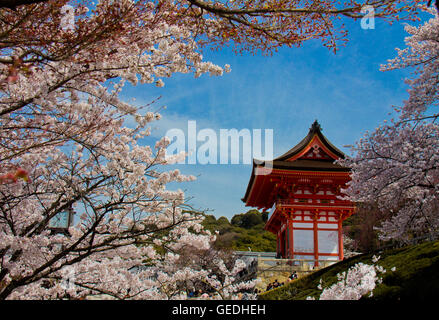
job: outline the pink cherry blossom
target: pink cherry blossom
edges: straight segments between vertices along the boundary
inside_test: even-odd
[[[439,71],[439,18],[435,9],[431,7],[429,11],[434,17],[418,27],[406,26],[406,30],[410,35],[406,40],[407,48],[398,51],[398,56],[381,68],[388,71],[393,69],[412,68],[414,77],[406,81],[409,86],[409,96],[401,107],[396,108],[397,118],[385,123],[372,132],[368,132],[358,141],[353,149],[356,155],[341,162],[352,168],[352,180],[345,191],[351,200],[361,202],[376,202],[382,211],[390,213],[391,218],[386,220],[379,228],[381,239],[404,241],[417,236],[439,231],[439,127],[437,121],[439,114],[439,94],[437,82],[437,75]]]

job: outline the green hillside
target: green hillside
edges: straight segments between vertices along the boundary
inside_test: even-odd
[[[205,219],[202,223],[204,228],[212,232],[219,231],[215,245],[220,248],[242,251],[250,251],[248,250],[259,252],[267,251],[271,252],[276,251],[276,235],[264,230],[265,223],[268,217],[267,213],[261,213],[257,210],[249,210],[248,212],[240,214],[234,215],[229,223],[229,221],[226,217],[221,217],[217,219],[212,215],[206,215]]]
[[[372,264],[372,259],[373,255],[382,257],[375,263],[385,268],[387,272],[381,275],[383,281],[381,284],[377,284],[372,297],[363,297],[363,299],[382,300],[394,300],[403,299],[428,300],[439,296],[439,241],[435,241],[412,246],[356,256],[320,270],[306,277],[296,280],[282,287],[272,290],[260,295],[260,300],[304,300],[309,296],[318,298],[321,292],[317,287],[321,278],[323,281],[323,287],[328,287],[337,281],[337,274],[347,270],[356,263],[361,262],[368,264]],[[395,271],[390,270],[395,267]]]

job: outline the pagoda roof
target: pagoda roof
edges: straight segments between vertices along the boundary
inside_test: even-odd
[[[337,148],[322,134],[322,130],[320,125],[316,120],[311,126],[306,137],[295,146],[280,156],[272,160],[260,160],[254,159],[251,177],[245,195],[241,200],[248,206],[267,207],[271,207],[273,203],[268,203],[268,199],[266,193],[274,188],[276,178],[283,176],[291,176],[299,174],[321,174],[335,177],[340,175],[344,177],[350,173],[350,168],[344,167],[334,161],[345,158],[345,154]],[[256,170],[267,168],[269,173],[265,174],[256,174]]]
[[[320,161],[312,160],[308,160],[298,159],[300,160],[288,161],[281,161],[277,160],[269,161],[262,161],[254,160],[253,163],[254,166],[258,166],[271,168],[291,170],[297,170],[318,171],[322,170],[327,171],[348,171],[349,169],[333,162],[333,161],[322,160]]]
[[[275,161],[286,161],[290,160],[302,152],[312,141],[316,135],[322,143],[332,154],[336,156],[333,160],[341,159],[345,159],[345,154],[333,145],[322,133],[322,129],[320,125],[316,119],[315,122],[312,124],[306,137],[295,146],[282,155],[272,160]]]

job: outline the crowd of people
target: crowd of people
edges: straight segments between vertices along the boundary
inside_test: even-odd
[[[272,282],[268,283],[267,288],[266,286],[266,291],[277,288],[281,286],[285,285],[285,282],[280,282],[276,279]],[[293,280],[298,278],[296,271],[294,271],[289,277],[287,281],[289,282]]]
[[[190,299],[215,299],[216,293],[212,291],[199,289],[197,290],[188,291],[187,297]],[[286,282],[279,282],[277,278],[272,282],[268,283],[267,287],[266,287],[265,291],[267,291],[280,287],[298,278],[297,272],[293,271],[288,278]],[[250,290],[250,292],[239,292],[237,296],[239,300],[247,300],[247,295],[252,293],[257,295],[263,293],[264,291],[256,288],[254,290]]]
[[[193,290],[188,292],[187,294],[187,298],[193,300],[198,300],[196,299],[205,300],[213,300],[218,299],[220,298],[219,294],[213,291],[204,291],[201,289],[197,290]],[[252,289],[250,290],[244,290],[240,292],[236,293],[236,295],[233,299],[244,300],[249,300],[255,293],[256,295],[260,293],[257,289]]]

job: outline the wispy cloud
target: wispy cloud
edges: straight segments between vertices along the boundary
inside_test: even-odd
[[[219,129],[273,129],[274,157],[282,154],[298,143],[307,133],[313,121],[318,119],[323,128],[323,132],[331,142],[343,151],[348,152],[344,145],[353,144],[367,129],[372,130],[385,119],[392,105],[400,104],[406,95],[402,77],[404,73],[381,73],[378,66],[396,54],[394,48],[403,46],[404,33],[401,26],[377,23],[375,30],[363,31],[358,24],[353,23],[349,25],[351,41],[335,55],[315,42],[298,49],[282,49],[271,57],[244,55],[233,55],[229,49],[205,54],[207,59],[220,65],[229,62],[233,71],[220,77],[203,76],[195,80],[192,75],[179,75],[165,80],[165,87],[140,86],[129,88],[127,96],[136,96],[138,105],[149,103],[162,95],[155,107],[166,105],[167,109],[161,110],[162,120],[152,123],[152,138],[161,138],[169,129],[181,129],[186,135],[188,121],[195,120],[198,131],[209,128],[219,136]],[[192,202],[198,207],[215,209],[215,215],[231,216],[245,209],[240,199],[244,195],[251,172],[251,165],[180,165],[181,171],[187,174],[199,175],[199,181],[184,184],[187,194],[194,197]],[[218,151],[227,151],[219,146]]]

